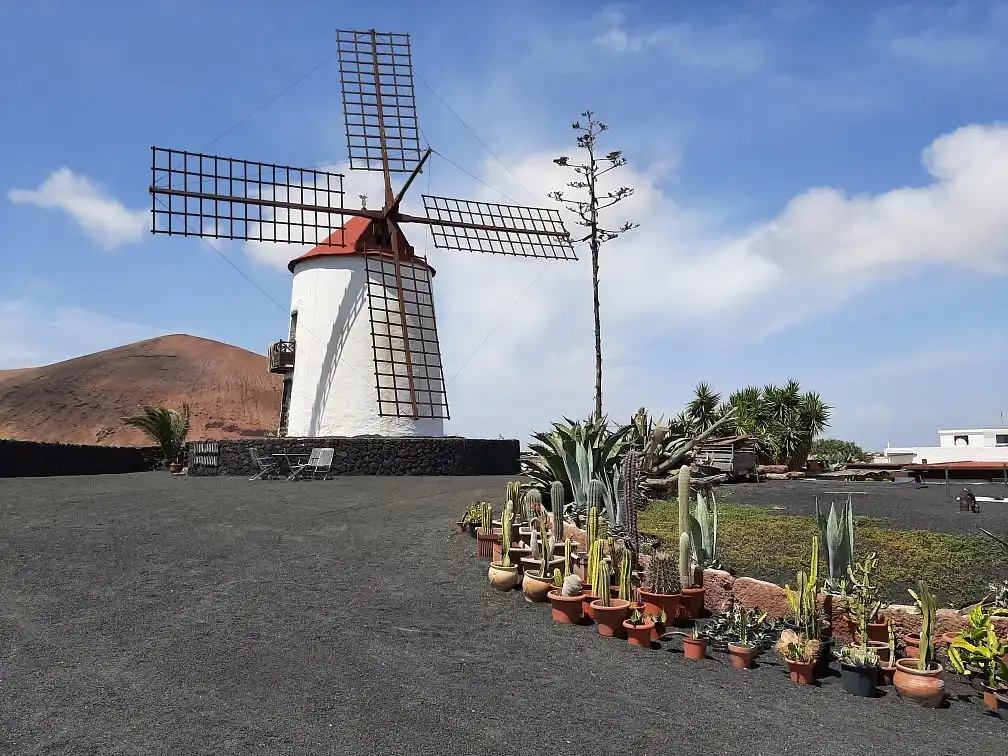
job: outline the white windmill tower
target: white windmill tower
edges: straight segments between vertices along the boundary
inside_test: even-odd
[[[270,346],[269,370],[285,375],[279,427],[281,435],[315,437],[373,434],[384,436],[440,436],[449,416],[431,288],[434,271],[424,258],[416,255],[400,226],[409,222],[430,226],[436,248],[576,261],[571,241],[557,210],[423,195],[426,217],[400,213],[401,200],[433,151],[420,148],[408,34],[339,30],[337,43],[350,168],[383,172],[385,201],[381,210],[344,208],[343,175],[153,147],[153,233],[317,245],[289,263],[293,278],[289,337]],[[409,174],[397,194],[392,189],[391,173]]]

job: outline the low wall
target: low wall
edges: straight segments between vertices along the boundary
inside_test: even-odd
[[[520,473],[519,455],[520,445],[518,440],[489,439],[471,439],[459,437],[409,437],[403,438],[369,437],[293,438],[279,438],[222,440],[217,442],[216,466],[189,464],[189,475],[241,475],[250,477],[258,472],[251,459],[250,449],[254,447],[261,456],[280,453],[309,454],[312,448],[325,447],[335,448],[331,475],[448,476],[515,475]]]
[[[64,444],[0,439],[0,477],[28,477],[103,474],[121,474],[147,471],[160,466],[162,456],[158,448],[143,448]]]

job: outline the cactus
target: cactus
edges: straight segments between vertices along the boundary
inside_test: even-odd
[[[631,449],[625,453],[622,462],[622,471],[619,483],[619,505],[622,518],[628,532],[628,537],[635,554],[640,552],[640,540],[637,513],[641,497],[640,492],[640,476],[641,470],[639,453]]]
[[[935,618],[937,607],[937,600],[924,583],[919,580],[918,585],[918,591],[909,590],[921,615],[922,620],[917,668],[921,671],[929,670],[933,659],[934,649]]]
[[[572,541],[569,537],[564,540],[564,577],[569,576],[572,572]]]
[[[486,502],[482,502],[481,519],[481,530],[484,536],[488,536],[492,533],[493,510],[492,505]]]
[[[522,522],[527,523],[531,521],[538,513],[542,507],[542,496],[540,491],[534,487],[527,490],[522,498]]]
[[[501,550],[502,554],[500,564],[501,567],[511,567],[510,556],[511,540],[510,535],[514,520],[513,508],[510,500],[506,505],[502,520],[502,531]]]
[[[599,514],[597,506],[589,509],[587,524],[587,546],[590,552],[592,545],[599,539]]]
[[[600,539],[596,539],[592,544],[589,550],[588,555],[587,578],[590,584],[594,586],[597,575],[598,567],[602,560],[603,548],[603,544]]]
[[[818,562],[819,542],[817,536],[813,536],[810,569],[807,574],[803,571],[799,571],[797,575],[797,587],[793,591],[789,584],[785,586],[787,599],[797,624],[807,639],[817,639],[819,635],[817,594],[818,580]]]
[[[521,505],[521,483],[518,481],[507,481],[506,490],[505,501],[511,503],[515,511],[518,511]]]
[[[628,601],[631,601],[631,578],[632,572],[633,552],[628,549],[623,549],[619,564],[618,584],[619,588],[619,599]]]
[[[565,596],[575,596],[581,594],[583,589],[581,578],[577,575],[568,575],[563,580],[562,594]]]
[[[679,542],[679,561],[680,581],[683,588],[694,588],[694,572],[691,562],[691,552],[690,537],[687,532],[681,532]]]
[[[563,486],[559,482],[555,482],[551,488],[551,508],[552,512],[554,540],[557,544],[562,541],[564,536],[564,509]],[[559,488],[559,495],[557,495],[556,488]]]
[[[552,580],[554,585],[556,589],[562,589],[563,585],[563,577],[559,569],[555,568],[554,567]]]
[[[611,573],[608,561],[602,560],[598,567],[595,580],[593,584],[593,592],[603,606],[611,606]]]
[[[645,570],[644,582],[651,593],[665,595],[678,593],[677,585],[678,581],[673,564],[673,558],[667,552],[656,552],[651,557]]]
[[[895,666],[896,658],[896,651],[895,632],[893,622],[888,622],[888,641],[889,655],[888,666],[890,667]]]
[[[601,511],[604,501],[604,484],[595,477],[589,483],[586,492],[587,508],[589,512],[594,508],[596,512]]]
[[[549,574],[548,570],[552,555],[552,549],[549,540],[547,523],[544,519],[540,519],[540,530],[541,552],[539,557],[540,561],[540,575],[545,578]]]

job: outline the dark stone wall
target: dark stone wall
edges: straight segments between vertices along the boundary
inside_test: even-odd
[[[164,459],[159,448],[143,448],[64,444],[0,439],[0,477],[28,477],[99,474],[118,474],[148,471],[160,467]]]
[[[376,437],[332,437],[328,438],[279,438],[224,440],[218,442],[218,466],[214,468],[190,465],[189,475],[242,475],[250,477],[258,471],[251,461],[250,448],[254,447],[261,456],[277,453],[294,453],[307,454],[315,447],[331,447],[335,449],[331,475],[447,476],[516,475],[520,473],[518,440],[486,439],[470,439],[458,437],[418,437],[398,438]]]

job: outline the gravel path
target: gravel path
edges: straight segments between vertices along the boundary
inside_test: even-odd
[[[810,480],[731,484],[721,487],[717,492],[722,500],[745,504],[786,507],[785,514],[813,515],[815,498],[819,497],[820,505],[827,512],[831,500],[841,503],[846,500],[846,492],[854,492],[853,503],[855,514],[883,518],[891,528],[903,530],[929,530],[958,534],[977,534],[980,527],[1001,534],[1008,532],[1008,502],[982,502],[980,514],[961,513],[955,500],[964,485],[953,482],[946,496],[944,483],[929,482],[924,488],[917,488],[915,484],[896,484],[885,482],[843,482]],[[1008,492],[1001,484],[970,484],[975,496],[1006,496]]]
[[[510,754],[529,750],[550,753],[717,754],[971,754],[1004,752],[1008,724],[981,713],[977,702],[956,700],[945,710],[922,711],[892,695],[871,701],[847,696],[833,679],[812,690],[791,684],[774,658],[751,672],[732,672],[723,658],[687,663],[674,642],[652,653],[600,638],[594,628],[555,625],[547,608],[492,591],[468,537],[445,538],[452,520],[471,498],[503,493],[504,479],[360,478],[294,484],[223,479],[177,479],[154,473],[114,477],[0,480],[0,576],[0,753],[9,754]]]

